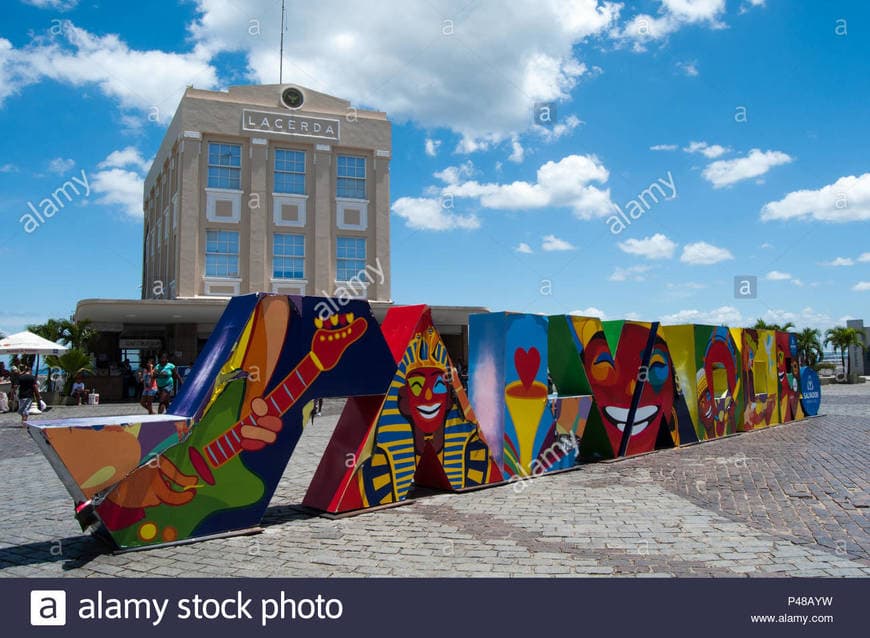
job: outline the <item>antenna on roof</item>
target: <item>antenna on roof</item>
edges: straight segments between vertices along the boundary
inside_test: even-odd
[[[279,84],[283,84],[283,50],[284,46],[285,14],[285,0],[282,0],[281,11],[281,26],[279,64]]]

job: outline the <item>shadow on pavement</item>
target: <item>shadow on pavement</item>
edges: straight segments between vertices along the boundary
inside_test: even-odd
[[[75,569],[85,566],[98,556],[111,553],[111,549],[104,543],[90,535],[80,535],[49,541],[37,542],[0,548],[0,568],[59,562],[64,571]]]

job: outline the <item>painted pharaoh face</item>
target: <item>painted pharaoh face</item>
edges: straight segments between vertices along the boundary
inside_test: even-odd
[[[625,454],[635,454],[654,449],[662,419],[672,412],[674,400],[674,386],[671,357],[667,345],[660,337],[656,337],[647,369],[642,368],[642,358],[650,337],[650,328],[642,324],[626,323],[622,329],[616,358],[612,354],[604,333],[600,331],[594,333],[584,346],[583,360],[614,454],[618,453],[628,419],[634,393],[639,381],[644,382],[639,401],[634,417],[630,441]]]
[[[406,378],[404,386],[400,389],[399,404],[400,410],[405,417],[411,421],[414,427],[426,434],[431,434],[443,426],[449,406],[449,397],[448,386],[444,376],[444,370],[432,367],[420,367],[411,371]]]

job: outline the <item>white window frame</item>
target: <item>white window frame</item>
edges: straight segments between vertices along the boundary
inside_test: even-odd
[[[340,198],[336,197],[336,227],[340,230],[365,231],[369,228],[367,221],[369,200],[356,199],[350,198]],[[359,224],[351,224],[346,221],[345,214],[348,209],[355,209],[360,211],[360,220]]]
[[[285,227],[295,227],[300,228],[305,226],[307,222],[307,205],[308,195],[297,195],[282,193],[272,193],[273,199],[272,203],[273,213],[273,221],[276,226]],[[281,211],[284,204],[296,205],[299,211],[299,217],[298,221],[291,221],[283,219],[281,215]]]

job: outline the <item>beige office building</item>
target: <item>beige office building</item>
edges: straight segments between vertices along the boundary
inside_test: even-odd
[[[166,133],[145,182],[142,299],[85,299],[78,302],[76,320],[89,320],[100,335],[95,347],[96,375],[88,380],[106,401],[121,399],[123,386],[117,365],[126,357],[135,363],[166,351],[180,366],[194,364],[231,296],[255,292],[364,297],[371,301],[374,314],[380,321],[392,303],[390,288],[389,172],[391,155],[391,125],[384,113],[353,109],[348,101],[293,85],[231,87],[226,93],[188,88]],[[485,308],[432,307],[433,318],[456,361],[467,361],[467,315]]]
[[[145,181],[142,299],[189,299],[205,297],[225,297],[259,291],[287,294],[332,295],[343,292],[377,301],[390,301],[389,171],[391,154],[391,125],[385,113],[353,109],[348,101],[294,85],[236,86],[225,92],[187,88]]]

